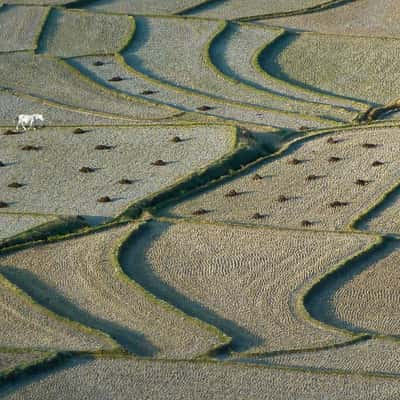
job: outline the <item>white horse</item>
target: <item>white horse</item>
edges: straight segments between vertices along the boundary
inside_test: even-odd
[[[16,120],[17,121],[16,130],[18,131],[21,126],[24,131],[28,130],[27,129],[26,126],[28,126],[28,129],[36,129],[36,123],[40,121],[42,128],[44,125],[44,118],[42,114],[34,114],[30,115],[24,114],[20,114]]]

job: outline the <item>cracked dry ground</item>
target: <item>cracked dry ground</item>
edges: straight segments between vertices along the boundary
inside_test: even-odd
[[[293,0],[11,0],[0,4],[0,307],[0,399],[395,399],[400,397],[400,272],[400,176],[399,167],[400,135],[400,78],[396,62],[400,47],[400,7],[395,0]],[[42,114],[45,126],[17,131],[14,119],[21,114]]]

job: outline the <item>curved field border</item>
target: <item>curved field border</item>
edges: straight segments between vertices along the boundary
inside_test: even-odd
[[[92,328],[70,319],[59,315],[51,311],[37,302],[24,291],[4,277],[4,275],[0,272],[0,282],[15,295],[30,305],[30,307],[52,319],[68,326],[77,332],[81,332],[85,335],[97,337],[99,339],[104,343],[106,343],[110,346],[108,350],[115,351],[121,351],[121,346],[116,341],[107,334],[96,329]],[[26,248],[26,245],[17,245],[17,246],[0,250],[0,256],[9,252],[18,250],[21,248]]]
[[[296,10],[285,12],[266,14],[257,15],[239,18],[235,19],[238,21],[255,21],[263,19],[270,19],[275,18],[292,16],[296,15],[307,14],[321,11],[342,6],[343,5],[353,2],[358,0],[329,0],[318,5],[311,7]]]
[[[318,113],[325,113],[336,111],[337,116],[332,115],[332,119],[339,120],[343,120],[344,113],[350,115],[355,113],[355,111],[350,111],[347,107],[322,102],[317,99],[307,99],[292,93],[290,94],[280,93],[278,89],[268,84],[280,81],[272,77],[268,79],[266,73],[261,73],[259,64],[257,64],[257,60],[260,50],[266,47],[278,37],[282,35],[283,30],[275,27],[270,27],[246,23],[237,23],[227,22],[224,31],[221,31],[219,35],[215,36],[213,41],[206,56],[209,60],[208,62],[218,75],[231,80],[231,82],[236,84],[240,83],[243,88],[249,90],[253,90],[267,94],[273,99],[283,102],[290,106],[288,101],[292,101],[297,105],[310,106],[310,111]],[[257,76],[264,80],[263,84],[259,81],[248,78],[242,79],[239,73],[237,77],[233,77],[221,70],[213,60],[211,49],[222,36],[228,35],[228,38],[222,39],[225,44],[222,49],[226,50],[227,44],[235,40],[231,33],[242,28],[247,29],[250,31],[258,31],[262,33],[268,33],[275,36],[266,42],[264,38],[261,46],[255,47],[255,51],[249,59],[252,72]],[[230,65],[226,65],[229,69],[233,69]],[[326,119],[329,119],[329,115],[327,115]],[[316,108],[312,108],[313,104]]]
[[[287,102],[287,98],[284,96],[268,90],[269,89],[264,90],[251,86],[239,79],[236,79],[226,74],[219,69],[212,58],[212,48],[217,40],[229,29],[229,23],[225,21],[221,23],[220,29],[211,39],[207,44],[207,45],[204,49],[203,57],[206,61],[207,66],[219,77],[228,81],[245,90],[255,94],[259,93],[266,97],[273,99],[279,100],[283,102]],[[313,104],[316,106],[323,107],[329,109],[340,108],[330,104],[326,104],[297,99],[303,103],[308,103]],[[325,115],[319,118],[341,122],[347,122],[343,119],[336,118],[332,116]],[[315,111],[310,108],[310,112],[323,113],[325,112],[316,108]],[[309,115],[302,112],[296,112],[300,115]],[[263,27],[255,26],[259,29]]]
[[[43,24],[40,31],[38,32],[36,40],[36,45],[35,49],[36,53],[40,53],[40,43],[43,39],[43,35],[45,34],[45,30],[50,23],[50,14],[56,11],[87,16],[91,16],[96,13],[81,9],[71,9],[56,7],[48,7],[48,12],[46,18],[43,22]],[[121,39],[121,45],[112,52],[110,54],[121,52],[131,41],[134,35],[135,29],[135,22],[133,17],[129,15],[125,17],[129,20],[129,30],[123,39]],[[116,15],[109,13],[100,13],[106,15]],[[86,55],[92,55],[92,53]],[[84,56],[83,54],[79,56]],[[60,58],[65,58],[64,56]],[[84,40],[84,38],[81,39]],[[102,55],[102,53],[99,54]]]
[[[66,61],[62,59],[54,57],[48,54],[37,55],[33,52],[27,50],[24,54],[28,54],[34,57],[39,57],[52,63],[56,66],[60,66],[65,71],[82,83],[87,85],[97,92],[98,95],[105,94],[116,99],[122,99],[129,102],[134,106],[135,104],[140,104],[165,110],[171,114],[161,117],[157,117],[148,119],[131,117],[127,115],[111,114],[115,118],[120,118],[132,121],[150,120],[154,121],[170,119],[182,115],[182,111],[172,107],[162,104],[155,103],[149,100],[138,97],[130,96],[116,90],[111,89],[100,84],[94,81],[87,76],[81,73]],[[60,102],[47,95],[39,95],[35,93],[26,93],[31,96],[47,102],[59,104],[66,107],[70,107],[80,111],[103,115],[107,116],[107,113],[100,111],[85,109],[79,106],[65,104],[64,102]],[[12,92],[14,91],[21,92],[21,90],[16,90],[12,87],[1,87]]]
[[[124,237],[122,238],[114,249],[112,257],[112,263],[120,279],[141,293],[153,303],[160,305],[165,309],[176,314],[178,318],[182,318],[215,336],[219,339],[220,343],[211,348],[204,354],[195,358],[202,358],[216,354],[228,348],[232,340],[233,339],[216,327],[184,312],[166,301],[158,297],[149,291],[131,277],[126,274],[121,263],[122,253],[134,238],[141,233],[142,230],[146,228],[147,222],[145,221],[137,226]]]
[[[261,58],[269,51],[271,47],[275,45],[277,41],[281,40],[290,33],[283,29],[274,27],[282,32],[274,40],[259,48],[259,49],[254,55],[252,62],[255,69],[268,80],[272,80],[278,84],[285,86],[289,89],[307,95],[316,96],[327,101],[331,101],[335,106],[347,107],[356,111],[362,110],[368,107],[368,103],[351,99],[338,95],[329,94],[324,92],[319,92],[300,86],[288,81],[283,80],[267,72],[261,65]]]
[[[332,125],[338,125],[340,124],[336,121],[329,120],[295,112],[285,111],[258,105],[236,101],[206,93],[193,89],[187,88],[167,82],[163,80],[155,78],[140,71],[127,63],[123,53],[123,52],[115,55],[116,60],[126,69],[132,73],[152,83],[156,84],[183,94],[188,93],[191,95],[207,100],[208,99],[225,104],[236,106],[255,111],[261,111],[268,112],[272,114],[292,116],[319,123],[329,123]],[[215,67],[212,63],[209,57],[209,50],[215,37],[222,33],[227,25],[227,21],[219,21],[217,31],[213,33],[204,46],[202,56],[207,66],[213,71]],[[155,19],[161,18],[164,19],[182,19],[175,16],[158,16],[144,15],[141,17],[149,17]],[[222,78],[231,83],[231,80],[223,76]],[[197,20],[196,18],[192,18],[185,17],[185,19]],[[135,41],[135,36],[133,36],[131,42]],[[254,91],[250,88],[249,88],[250,92]],[[211,20],[215,22],[219,20]],[[220,75],[219,70],[217,75]]]

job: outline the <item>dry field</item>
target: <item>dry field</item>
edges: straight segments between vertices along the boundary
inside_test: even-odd
[[[309,119],[305,116],[301,117],[297,113],[290,114],[262,109],[240,104],[232,103],[188,90],[181,89],[145,75],[135,69],[136,59],[129,55],[129,47],[124,57],[103,56],[99,57],[91,56],[69,59],[69,63],[84,74],[102,85],[107,86],[131,96],[137,96],[167,105],[175,107],[179,110],[194,114],[197,119],[212,116],[224,121],[246,125],[260,124],[259,129],[268,129],[269,126],[297,128],[303,125],[320,127],[336,125],[337,122],[319,119]],[[120,76],[124,80],[110,83],[109,79],[114,76]],[[198,108],[206,104],[210,109],[199,112]],[[93,64],[99,59],[105,64],[99,67]],[[128,67],[125,63],[124,58],[130,63]],[[251,130],[258,129],[253,126]],[[187,120],[187,114],[183,117]]]
[[[5,165],[0,176],[0,185],[3,189],[1,201],[8,203],[7,211],[47,213],[66,215],[82,215],[101,217],[111,217],[123,211],[134,201],[138,200],[169,186],[192,172],[204,167],[233,150],[235,143],[234,128],[222,126],[209,127],[210,126],[168,126],[148,127],[144,126],[120,127],[81,127],[86,132],[82,134],[74,134],[74,128],[46,128],[17,135],[0,135],[0,159]],[[106,203],[97,201],[105,195],[112,200]],[[175,144],[170,140],[177,135],[183,141]],[[158,160],[164,161],[166,165],[151,165]],[[22,184],[17,188],[7,186],[14,182]],[[32,151],[24,151],[25,146],[33,146]],[[120,183],[123,178],[130,182]]]
[[[123,265],[128,275],[161,298],[216,326],[233,338],[233,348],[238,351],[272,351],[320,346],[348,340],[348,336],[342,333],[323,330],[306,320],[295,304],[302,287],[320,275],[324,274],[342,261],[372,244],[374,238],[362,235],[327,234],[317,233],[273,231],[257,228],[245,228],[196,224],[154,224],[148,227],[145,234],[133,241],[134,248],[129,252],[129,259],[123,258]],[[135,259],[135,263],[131,266],[128,260]]]
[[[178,112],[172,108],[158,105],[142,99],[136,99],[132,97],[128,99],[116,93],[94,84],[73,68],[61,60],[45,56],[33,55],[29,52],[21,52],[17,53],[0,53],[0,85],[20,92],[29,94],[64,105],[76,107],[88,111],[92,111],[137,119],[160,119],[170,117]]]
[[[363,376],[313,373],[231,364],[180,362],[158,362],[147,360],[121,359],[105,359],[85,360],[68,362],[65,369],[57,370],[51,375],[41,375],[39,380],[27,382],[21,387],[10,385],[4,388],[0,393],[10,400],[35,400],[39,398],[55,400],[61,397],[73,400],[84,399],[109,399],[126,400],[134,398],[159,400],[194,399],[198,400],[207,399],[235,400],[239,398],[251,399],[302,400],[320,400],[322,394],[324,400],[336,400],[395,399],[400,396],[400,387],[397,380]]]
[[[400,230],[400,121],[400,80],[396,61],[400,52],[399,5],[393,0],[53,0],[0,0],[0,399],[293,399],[387,400],[400,398],[399,296]],[[45,123],[38,129],[16,131],[17,120],[41,120]]]
[[[265,162],[247,172],[216,187],[188,198],[179,204],[168,207],[163,213],[176,217],[191,217],[196,209],[203,208],[210,212],[195,218],[210,221],[224,221],[292,228],[302,228],[302,221],[310,221],[313,229],[343,230],[362,212],[379,201],[382,194],[390,188],[400,179],[398,154],[400,150],[399,128],[359,128],[311,138],[293,145],[280,157]],[[226,197],[232,189],[236,191],[236,196]],[[381,161],[382,165],[372,166],[373,161]],[[260,213],[260,219],[253,218],[255,213]],[[337,143],[328,143],[329,138],[333,139]],[[372,148],[365,147],[365,145],[378,145]],[[342,202],[337,206],[333,206],[333,202]],[[253,179],[256,174],[262,179]]]
[[[272,26],[276,26],[304,31],[309,31],[336,34],[357,35],[389,37],[393,37],[400,38],[400,32],[398,6],[397,0],[380,0],[379,2],[375,0],[359,0],[349,2],[339,7],[328,9],[314,13],[278,18],[272,18],[257,22]]]
[[[372,103],[385,104],[399,96],[399,72],[392,60],[398,57],[400,50],[400,45],[397,39],[376,37],[333,35],[310,33],[291,33],[286,35],[269,48],[269,65],[264,66],[269,73],[281,79],[287,80],[304,87],[325,93],[343,96],[353,99]],[[385,71],[384,80],[381,71]]]
[[[398,341],[377,339],[372,339],[347,346],[316,351],[303,352],[279,355],[253,359],[252,362],[266,365],[275,366],[296,367],[304,369],[330,371],[343,371],[357,373],[369,373],[398,375],[400,366],[400,351]]]
[[[29,114],[40,113],[45,117],[45,122],[47,126],[72,125],[122,125],[132,122],[129,118],[125,118],[111,115],[107,116],[103,114],[99,113],[81,110],[71,107],[65,106],[49,101],[45,101],[36,97],[22,94],[18,94],[11,91],[4,90],[0,90],[0,124],[4,126],[13,126],[15,123],[15,115],[27,113]]]
[[[36,47],[36,40],[44,22],[46,15],[49,10],[47,7],[12,6],[11,6],[4,6],[0,8],[0,52],[11,51],[15,51],[35,49]]]
[[[315,117],[283,112],[267,105],[271,102],[271,96],[264,91],[241,85],[228,79],[215,68],[209,59],[208,52],[209,41],[213,39],[224,26],[221,21],[152,17],[136,17],[136,31],[134,39],[124,51],[123,56],[127,64],[134,67],[147,76],[179,89],[184,93],[188,91],[203,95],[202,101],[209,107],[208,99],[231,103],[253,111],[253,116],[259,114],[259,118],[255,118],[253,122],[263,122],[270,125],[296,127],[307,125],[316,128],[332,126],[332,121],[326,121]],[[178,40],[179,46],[175,45]]]
[[[228,0],[224,1],[216,1],[187,13],[188,14],[198,17],[202,17],[224,19],[234,19],[267,14],[276,14],[301,10],[316,6],[326,2],[326,0],[287,0],[283,1],[277,0],[253,0],[244,2],[240,0]]]
[[[375,334],[393,336],[398,337],[400,332],[400,322],[398,308],[399,300],[399,284],[398,267],[400,259],[399,244],[398,240],[390,240],[379,250],[374,252],[362,262],[355,263],[335,279],[322,286],[310,300],[309,311],[316,317],[341,328],[349,329],[356,332],[367,332]]]
[[[98,12],[106,12],[126,14],[134,15],[137,14],[171,14],[179,12],[186,9],[189,9],[204,2],[206,0],[146,0],[145,2],[142,0],[96,0],[85,5],[85,8],[97,11]]]
[[[0,374],[8,370],[11,370],[17,367],[38,362],[45,357],[50,355],[49,353],[38,351],[18,351],[16,352],[12,350],[7,351],[4,349],[0,349]]]
[[[41,37],[39,48],[40,52],[47,53],[55,56],[64,57],[70,57],[91,54],[106,54],[115,53],[129,41],[133,33],[134,25],[133,18],[126,16],[107,15],[103,14],[74,11],[69,11],[53,10],[49,16],[44,30]]]
[[[85,351],[114,348],[117,344],[101,333],[97,331],[88,331],[81,325],[69,323],[66,319],[61,319],[54,314],[42,307],[33,303],[32,299],[19,290],[4,277],[6,267],[8,272],[12,272],[12,267],[2,263],[3,259],[0,258],[1,267],[0,276],[0,344],[1,347],[17,348],[50,349],[61,351],[66,350]],[[43,294],[50,300],[48,292]],[[26,281],[25,284],[29,285],[31,282]],[[28,258],[25,262],[29,262]]]
[[[121,278],[116,266],[112,262],[112,252],[119,242],[134,226],[125,226],[120,228],[110,229],[99,233],[57,243],[25,250],[0,258],[0,273],[29,293],[36,301],[56,313],[90,327],[107,333],[126,349],[141,356],[191,358],[206,352],[220,342],[216,335],[171,309],[153,300],[139,287]],[[132,258],[130,262],[135,265],[136,261]],[[64,335],[60,334],[60,339],[65,340]]]

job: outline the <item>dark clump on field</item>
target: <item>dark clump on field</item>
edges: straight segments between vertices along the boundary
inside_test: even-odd
[[[342,160],[341,158],[334,156],[333,156],[329,158],[328,161],[329,162],[337,162]]]
[[[105,63],[101,61],[96,61],[92,64],[95,66],[103,66]]]
[[[74,129],[73,133],[76,134],[83,134],[87,132],[88,132],[88,131],[81,128],[77,128],[75,129]]]
[[[374,161],[372,164],[372,166],[376,167],[378,166],[382,166],[384,163],[380,161]]]
[[[296,158],[291,158],[293,159],[289,159],[287,162],[288,164],[293,165],[297,165],[303,163],[303,161]]]
[[[8,207],[8,203],[1,201],[0,202],[0,208],[7,208]]]
[[[321,179],[325,176],[321,175],[316,175],[310,174],[312,175],[308,175],[306,178],[307,181],[312,181],[316,180]]]
[[[342,140],[338,139],[335,139],[331,137],[327,139],[327,143],[330,144],[336,144],[340,142]]]
[[[368,184],[369,182],[370,184],[370,181],[361,179],[357,179],[355,183],[356,184],[360,186],[364,186]]]
[[[307,126],[300,126],[299,129],[301,131],[305,131],[311,129]]]
[[[332,208],[334,208],[346,206],[350,203],[347,202],[336,201],[329,203],[329,206]]]
[[[313,224],[314,223],[308,220],[304,220],[302,221],[301,222],[301,226],[306,227],[312,226]]]
[[[12,188],[19,188],[25,186],[22,184],[17,182],[13,182],[7,185],[9,186],[7,187]]]
[[[112,201],[110,197],[108,196],[104,196],[102,197],[101,197],[96,201],[100,203],[105,203],[110,202]]]
[[[26,145],[21,147],[21,150],[26,151],[38,151],[42,149],[42,147],[38,146],[30,145]]]
[[[176,143],[182,142],[182,139],[178,136],[174,136],[171,140],[171,142]]]
[[[4,130],[3,135],[15,135],[22,134],[22,132],[11,130],[9,129],[5,131]]]
[[[240,193],[233,189],[231,190],[227,193],[226,192],[225,197],[234,197],[239,195]]]
[[[128,185],[133,183],[133,181],[128,179],[122,179],[117,182],[120,184],[128,184]]]
[[[156,166],[165,166],[167,163],[164,161],[160,159],[158,160],[157,160],[151,163],[151,165]]]
[[[79,172],[86,173],[90,173],[95,172],[95,169],[90,167],[81,167],[79,171]]]
[[[196,216],[203,215],[209,213],[209,211],[202,208],[201,208],[199,209],[198,209],[192,212],[192,215]]]
[[[107,80],[111,82],[116,82],[124,80],[123,79],[123,78],[119,76],[115,76],[109,79]]]
[[[369,143],[364,143],[363,142],[362,147],[367,148],[369,149],[378,147],[378,145],[377,144]]]
[[[158,93],[158,91],[150,90],[145,90],[140,93],[142,95],[150,95]]]
[[[104,145],[102,144],[100,145],[96,145],[95,148],[97,150],[108,150],[113,148],[113,146],[108,145]]]
[[[197,108],[198,111],[208,111],[213,109],[214,108],[206,105],[204,105]]]
[[[252,180],[261,180],[263,179],[262,176],[256,173],[256,175],[255,173],[252,177]]]
[[[253,214],[251,218],[254,219],[263,219],[264,217],[265,216],[257,212]]]
[[[0,167],[4,167],[5,165],[1,160],[0,163]]]
[[[277,201],[280,202],[286,202],[290,200],[290,198],[284,195],[279,195]]]

